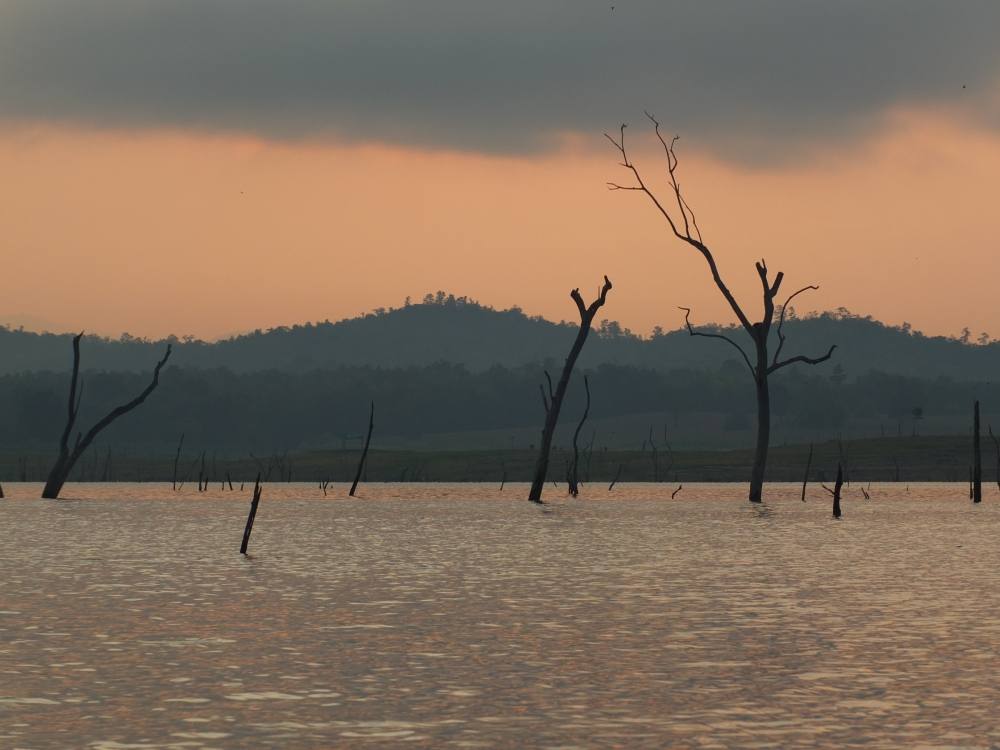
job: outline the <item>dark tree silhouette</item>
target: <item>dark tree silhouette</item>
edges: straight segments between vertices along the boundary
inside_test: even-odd
[[[654,132],[664,151],[667,163],[667,174],[676,209],[668,209],[647,186],[638,169],[629,159],[624,140],[626,124],[621,125],[619,139],[605,134],[621,156],[621,166],[629,170],[637,183],[633,185],[607,184],[610,190],[640,191],[645,194],[668,223],[673,234],[698,252],[706,260],[714,282],[753,343],[753,358],[734,340],[725,334],[696,331],[690,323],[690,309],[684,307],[686,325],[690,335],[721,339],[738,350],[754,381],[757,405],[757,426],[756,445],[748,498],[752,502],[761,502],[770,435],[770,400],[768,378],[775,371],[795,363],[817,364],[829,359],[836,347],[832,345],[825,355],[814,358],[801,355],[779,359],[786,340],[782,330],[788,304],[801,293],[819,288],[811,285],[804,287],[790,295],[782,306],[776,330],[778,341],[773,357],[769,356],[768,345],[776,310],[775,301],[784,276],[780,271],[771,279],[764,259],[754,264],[762,285],[763,301],[763,315],[760,321],[752,322],[724,282],[712,252],[704,241],[694,213],[684,197],[677,177],[676,136],[668,142],[661,133],[659,122],[650,114],[646,113],[654,128]]]
[[[598,298],[587,307],[584,302],[578,289],[573,289],[570,295],[576,304],[580,315],[580,327],[569,354],[566,359],[561,376],[553,391],[551,380],[547,375],[548,387],[548,396],[542,387],[542,399],[546,414],[542,435],[540,448],[529,496],[531,502],[542,503],[541,495],[547,473],[552,440],[564,398],[574,366],[589,334],[594,317],[600,308],[605,304],[608,292],[612,289],[612,284],[606,275]]]
[[[354,497],[357,487],[361,479],[367,456],[374,425],[374,401],[372,401],[370,408],[370,417],[367,435],[364,445],[362,453],[352,485],[349,492],[349,496]]]
[[[167,361],[171,353],[171,345],[168,344],[164,356],[155,366],[150,384],[136,397],[130,401],[113,409],[89,429],[86,433],[78,432],[72,450],[68,444],[78,415],[82,393],[82,384],[79,377],[80,357],[80,340],[84,334],[82,332],[73,338],[73,366],[69,392],[67,421],[61,436],[59,454],[49,474],[41,496],[46,499],[56,499],[78,459],[88,448],[99,433],[117,419],[142,404],[158,385],[160,371]]]
[[[842,515],[840,503],[844,478],[841,464],[838,463],[838,467],[834,490],[832,491],[833,503],[832,514],[834,519],[839,519]]]
[[[588,416],[591,403],[591,397],[588,378],[585,374],[584,381],[586,398],[585,409],[574,433],[573,440],[573,460],[569,475],[569,492],[573,497],[577,497],[579,493],[579,450],[578,441],[580,433]]]
[[[240,548],[240,553],[246,555],[249,541],[261,497],[262,489],[260,483],[261,477],[259,472],[256,479],[250,508]]]

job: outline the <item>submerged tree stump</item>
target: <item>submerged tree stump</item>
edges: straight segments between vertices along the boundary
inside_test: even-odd
[[[258,473],[255,483],[250,509],[244,532],[240,549],[241,554],[247,554],[248,545],[259,503],[261,497],[260,474]]]

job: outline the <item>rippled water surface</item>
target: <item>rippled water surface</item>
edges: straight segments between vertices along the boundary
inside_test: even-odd
[[[1000,501],[994,488],[976,508],[958,485],[872,485],[868,502],[857,486],[847,490],[842,521],[831,520],[829,499],[818,486],[802,504],[797,486],[773,486],[763,508],[745,503],[743,485],[689,485],[672,500],[673,486],[590,487],[579,500],[558,499],[544,510],[530,504],[522,485],[369,485],[353,500],[342,486],[331,487],[327,499],[314,485],[266,485],[247,559],[238,553],[250,492],[173,492],[158,485],[71,485],[60,502],[38,501],[38,485],[9,485],[0,515],[0,748],[196,748],[843,747],[1000,747]]]

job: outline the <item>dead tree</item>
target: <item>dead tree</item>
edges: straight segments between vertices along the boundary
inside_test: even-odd
[[[630,161],[624,142],[625,124],[621,126],[619,139],[605,134],[621,156],[621,166],[630,171],[635,181],[634,185],[607,184],[610,190],[640,191],[645,194],[668,223],[673,234],[700,254],[706,261],[716,287],[728,303],[740,325],[749,337],[753,347],[752,356],[733,339],[723,333],[695,331],[690,322],[690,309],[685,308],[685,323],[690,335],[723,340],[739,352],[754,381],[757,406],[757,433],[749,496],[750,502],[761,502],[770,435],[770,414],[769,375],[793,363],[818,364],[829,359],[836,347],[832,345],[825,355],[813,358],[801,355],[780,359],[786,336],[782,331],[789,303],[802,292],[819,289],[813,285],[804,287],[790,295],[782,306],[776,329],[777,344],[772,358],[769,352],[769,342],[776,311],[775,301],[783,279],[783,272],[779,272],[771,279],[764,259],[754,264],[762,286],[763,317],[753,323],[724,282],[712,252],[704,241],[694,213],[684,197],[677,177],[676,136],[668,142],[661,133],[659,121],[647,113],[666,157],[668,177],[675,209],[671,209],[661,202],[644,181],[637,167]]]
[[[260,473],[258,473],[255,483],[250,509],[244,532],[240,549],[240,553],[246,555],[249,541],[259,504],[262,489],[260,485]]]
[[[374,402],[372,400],[370,410],[370,417],[367,435],[363,450],[353,482],[349,492],[349,496],[354,497],[356,490],[362,476],[362,472],[365,466],[374,424]]]
[[[823,488],[832,495],[833,501],[833,507],[832,511],[834,519],[840,519],[842,514],[840,504],[842,489],[844,480],[842,464],[838,463],[837,474],[834,489],[831,489],[824,484]]]
[[[158,385],[160,371],[167,361],[171,353],[171,347],[168,343],[164,356],[155,366],[150,384],[137,396],[130,401],[113,409],[89,429],[86,433],[78,432],[73,447],[70,448],[69,441],[75,425],[79,410],[82,393],[82,385],[79,374],[81,333],[73,337],[73,366],[69,392],[67,421],[60,440],[59,454],[49,473],[42,492],[42,499],[57,499],[61,490],[76,462],[91,444],[98,434],[117,419],[142,404]]]
[[[546,373],[548,384],[548,397],[542,388],[542,399],[546,417],[542,433],[540,448],[529,496],[530,502],[541,503],[541,494],[547,474],[552,440],[564,398],[573,369],[591,329],[591,324],[599,309],[605,304],[608,292],[612,289],[612,284],[606,275],[603,285],[596,300],[586,307],[578,289],[573,289],[570,294],[578,309],[581,321],[577,335],[565,362],[561,376],[553,391],[551,379]]]
[[[591,403],[591,397],[588,378],[585,374],[584,380],[586,399],[584,412],[578,424],[573,437],[573,460],[570,473],[569,484],[569,489],[570,493],[573,497],[577,497],[579,493],[579,454],[578,441],[580,433],[588,416]]]
[[[616,473],[612,481],[609,485],[608,489],[609,493],[617,483],[621,475],[623,468],[623,464],[619,463]]]
[[[204,450],[201,455],[198,479],[198,491],[202,492],[207,490],[208,478],[206,473],[205,456]]]
[[[806,502],[806,491],[813,453],[813,446],[810,442],[809,451],[805,472],[803,480],[801,495],[801,501]]]
[[[973,503],[980,503],[982,499],[982,469],[980,435],[980,404],[978,400],[974,402],[973,445],[973,465],[972,469],[973,491]]]
[[[173,464],[173,475],[172,488],[175,492],[177,489],[177,480],[178,466],[184,439],[184,433],[182,433],[178,445]]]

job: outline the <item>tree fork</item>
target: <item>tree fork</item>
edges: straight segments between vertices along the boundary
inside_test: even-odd
[[[72,450],[69,446],[69,438],[74,428],[79,411],[82,389],[79,373],[80,365],[80,342],[84,334],[82,332],[73,337],[73,366],[69,392],[67,420],[60,440],[59,453],[49,473],[42,492],[42,499],[57,499],[76,462],[91,444],[98,434],[117,419],[142,404],[158,385],[160,372],[171,355],[171,345],[168,344],[164,355],[155,366],[150,383],[141,393],[130,401],[113,409],[90,428],[86,433],[78,432]]]
[[[551,380],[546,372],[548,384],[548,397],[542,387],[542,399],[546,417],[542,432],[540,449],[528,498],[531,502],[542,503],[541,496],[549,464],[552,440],[564,399],[575,364],[589,334],[593,320],[600,308],[605,304],[608,292],[612,289],[612,282],[605,276],[603,285],[596,300],[587,307],[583,300],[578,289],[572,289],[570,296],[576,304],[580,315],[580,326],[576,337],[564,365],[559,381],[553,390]]]

